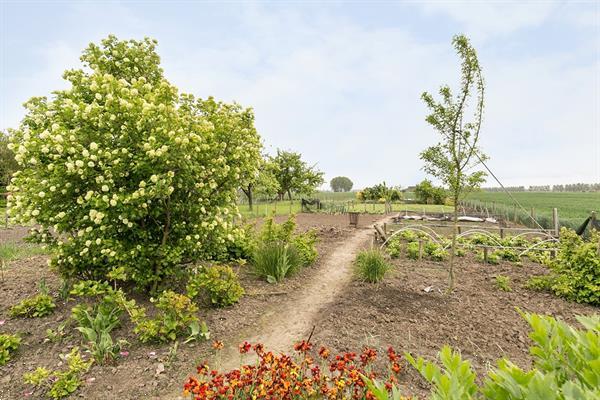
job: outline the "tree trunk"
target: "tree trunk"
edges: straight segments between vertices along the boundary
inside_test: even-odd
[[[449,286],[447,292],[450,293],[454,290],[454,262],[456,251],[456,246],[458,230],[458,199],[456,196],[454,200],[453,225],[451,250],[449,268]]]
[[[287,191],[288,195],[288,198],[291,202],[292,199],[291,190],[289,190]]]
[[[253,189],[252,184],[249,184],[246,189],[244,188],[242,188],[242,190],[247,197],[249,206],[249,211],[252,211],[253,209]]]

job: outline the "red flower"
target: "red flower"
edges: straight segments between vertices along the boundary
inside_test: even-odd
[[[239,347],[239,352],[242,354],[248,353],[252,347],[251,344],[246,341],[244,341]]]

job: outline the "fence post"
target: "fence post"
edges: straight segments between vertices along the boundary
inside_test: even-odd
[[[486,246],[483,247],[484,263],[488,264],[486,263],[488,263],[488,247]]]
[[[516,223],[518,222],[517,217],[517,208],[516,203],[513,207],[513,222]]]
[[[420,261],[422,258],[423,247],[423,243],[421,239],[419,239],[419,252],[418,257]]]
[[[530,213],[532,221],[533,220],[537,219],[536,218],[535,211],[534,207],[531,207]]]
[[[557,208],[553,208],[553,212],[552,216],[553,220],[553,224],[554,232],[556,237],[559,237],[560,232],[559,219],[558,214],[558,210]]]
[[[500,231],[500,237],[503,239],[505,235],[504,234],[504,230],[501,226]]]
[[[384,223],[383,226],[384,233],[387,237],[387,223]]]

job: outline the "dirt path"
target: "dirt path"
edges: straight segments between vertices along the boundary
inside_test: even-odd
[[[266,349],[278,352],[291,350],[294,343],[308,337],[313,326],[318,325],[315,319],[320,310],[332,302],[343,290],[352,279],[352,263],[358,251],[371,240],[373,229],[369,228],[358,229],[355,234],[345,241],[325,258],[320,266],[300,290],[281,299],[276,296],[272,299],[277,302],[265,312],[259,323],[259,332],[240,332],[237,342],[227,343],[222,355],[222,362],[221,369],[226,370],[239,367],[240,359],[238,349],[238,344],[245,340],[251,343],[263,343]],[[378,221],[384,222],[385,218]]]
[[[221,352],[220,370],[230,370],[240,366],[239,344],[246,340],[252,344],[262,343],[266,349],[276,352],[289,352],[293,347],[293,343],[307,338],[314,325],[319,330],[317,318],[321,310],[329,306],[352,280],[352,264],[357,252],[371,241],[373,231],[370,224],[368,228],[359,228],[355,233],[332,252],[325,257],[319,267],[301,289],[284,297],[273,296],[273,305],[266,309],[264,314],[260,319],[258,326],[251,330],[234,333]],[[381,223],[389,217],[385,217],[376,222]],[[177,395],[173,398],[182,398]],[[247,358],[245,362],[251,361]]]

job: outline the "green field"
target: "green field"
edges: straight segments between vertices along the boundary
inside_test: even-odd
[[[513,192],[513,197],[530,213],[531,208],[535,208],[535,215],[540,224],[546,228],[551,228],[552,220],[552,208],[558,208],[560,225],[575,228],[582,224],[592,211],[600,212],[600,192]],[[481,192],[470,194],[466,202],[486,207],[490,210],[495,207],[498,214],[508,213],[510,218],[514,219],[514,203],[505,192]],[[518,211],[517,219],[527,224],[527,217],[524,212]]]
[[[344,193],[320,192],[311,197],[321,200],[323,211],[331,213],[355,212],[381,214],[385,212],[385,205],[381,203],[362,203],[355,200],[355,196],[353,192]],[[300,200],[294,200],[291,202],[287,200],[282,201],[272,202],[261,201],[255,202],[253,210],[251,212],[248,205],[244,203],[238,205],[241,214],[247,218],[265,216],[275,213],[275,215],[287,215],[291,213],[301,213],[301,204]],[[394,203],[392,206],[392,212],[400,212],[408,211],[432,213],[447,213],[452,211],[452,207],[438,205],[410,204]]]

